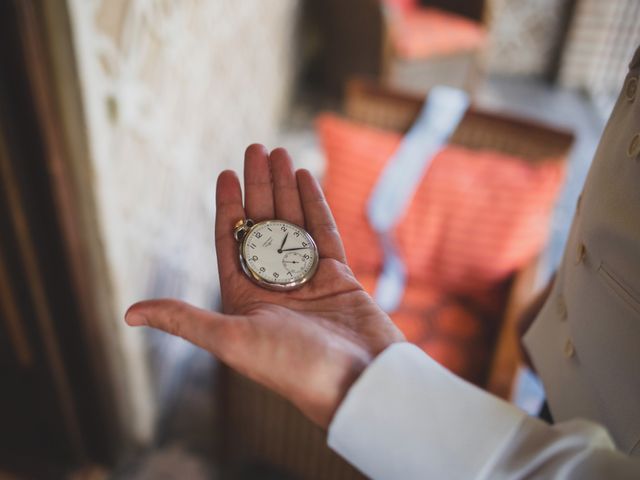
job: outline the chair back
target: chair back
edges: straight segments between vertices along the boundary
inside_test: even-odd
[[[464,116],[460,124],[451,137],[450,143],[478,150],[492,150],[515,156],[531,162],[546,160],[566,161],[569,152],[575,138],[571,132],[532,121],[471,107]],[[423,97],[379,85],[377,82],[362,78],[354,78],[348,81],[343,109],[347,117],[375,127],[403,132],[408,131],[420,112],[424,101]]]

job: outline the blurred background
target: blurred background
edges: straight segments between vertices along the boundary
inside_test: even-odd
[[[365,287],[373,294],[386,258],[368,208],[375,186],[386,183],[385,170],[436,85],[447,85],[465,92],[471,104],[416,183],[390,185],[399,192],[409,188],[412,194],[389,231],[407,268],[400,303],[389,312],[405,335],[452,371],[535,414],[544,395],[534,376],[520,365],[514,324],[523,307],[547,281],[561,257],[567,232],[594,151],[640,38],[640,3],[632,0],[180,0],[7,0],[0,5],[0,478],[193,479],[224,478],[360,478],[359,474],[326,448],[324,436],[285,401],[236,375],[190,344],[160,333],[126,328],[122,316],[129,304],[149,297],[177,297],[206,308],[220,308],[213,239],[214,185],[217,174],[227,167],[241,171],[244,148],[252,142],[288,147],[297,167],[308,168],[321,179],[342,234],[351,266]]]

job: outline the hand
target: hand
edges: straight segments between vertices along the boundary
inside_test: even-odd
[[[244,171],[245,193],[244,209],[239,181],[233,171],[225,171],[218,178],[216,196],[216,244],[222,301],[222,313],[203,310],[175,300],[151,300],[132,305],[126,315],[127,324],[134,326],[147,325],[181,337],[207,350],[241,373],[286,397],[314,422],[326,428],[349,388],[375,356],[392,343],[405,340],[400,332],[360,285],[347,265],[341,240],[319,185],[306,169],[294,172],[290,158],[284,149],[276,149],[269,155],[261,145],[252,145],[246,150]],[[316,241],[320,259],[316,275],[300,289],[286,292],[271,292],[252,283],[241,270],[238,258],[238,247],[232,235],[233,224],[244,217],[257,221],[278,218],[304,227]]]

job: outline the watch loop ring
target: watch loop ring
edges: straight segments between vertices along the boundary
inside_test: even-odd
[[[241,242],[246,233],[253,227],[254,223],[252,219],[242,219],[238,220],[234,226],[233,232],[234,238],[237,242]]]

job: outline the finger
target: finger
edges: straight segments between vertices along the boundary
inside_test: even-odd
[[[331,212],[323,193],[318,183],[308,170],[301,169],[296,172],[298,186],[305,218],[306,227],[316,242],[319,250],[320,257],[332,258],[346,264],[344,248]]]
[[[275,217],[302,226],[304,225],[304,217],[295,174],[290,156],[286,150],[282,148],[277,148],[271,152],[270,157],[271,174],[273,181],[274,197]]]
[[[222,172],[218,177],[216,189],[216,206],[215,239],[219,275],[222,280],[239,272],[239,263],[237,257],[237,245],[233,235],[233,228],[237,221],[245,218],[245,212],[242,205],[242,194],[240,184],[235,172],[228,170]],[[226,282],[221,282],[222,286]]]
[[[268,153],[264,146],[257,144],[252,144],[247,148],[245,153],[244,174],[245,198],[245,208],[247,216],[257,222],[262,220],[274,218],[273,192],[271,174]]]
[[[182,338],[202,348],[206,349],[226,362],[229,352],[229,338],[230,326],[235,319],[228,315],[201,309],[180,301],[169,299],[159,299],[139,302],[131,306],[125,314],[125,320],[129,326],[149,326]]]

